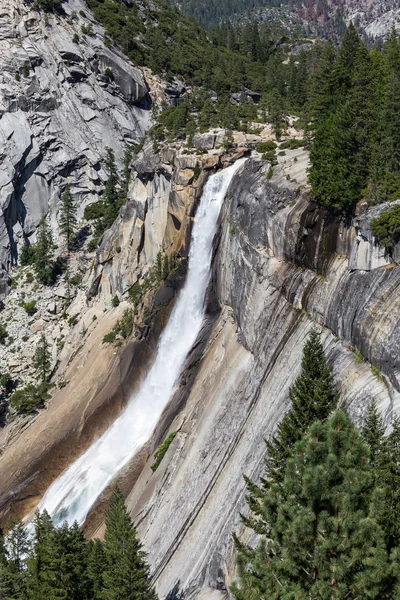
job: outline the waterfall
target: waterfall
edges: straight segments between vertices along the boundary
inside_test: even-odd
[[[219,213],[233,175],[245,159],[241,159],[230,167],[210,177],[204,189],[195,219],[192,234],[187,277],[168,322],[160,338],[154,363],[139,390],[130,400],[125,410],[96,442],[55,480],[49,488],[37,508],[48,511],[57,525],[66,520],[70,523],[76,520],[80,525],[84,522],[89,511],[98,497],[118,472],[150,438],[174,391],[185,360],[201,329],[205,313],[205,295],[209,282],[213,240],[216,232]]]

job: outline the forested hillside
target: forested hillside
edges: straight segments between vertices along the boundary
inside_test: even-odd
[[[267,8],[274,8],[286,4],[291,4],[294,0],[225,0],[217,3],[212,0],[170,0],[171,4],[178,5],[184,14],[195,19],[201,25],[207,27],[213,24],[217,24],[223,21],[231,20],[236,21],[246,17],[252,19],[256,10]]]

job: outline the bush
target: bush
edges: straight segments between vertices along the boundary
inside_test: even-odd
[[[122,248],[119,246],[117,246],[116,249],[116,253],[119,253],[117,254],[121,253]]]
[[[117,335],[115,330],[113,330],[107,334],[103,337],[103,339],[102,343],[112,343],[115,341],[116,335]]]
[[[263,154],[270,152],[274,152],[277,147],[276,143],[272,141],[265,141],[267,142],[262,142],[257,145],[256,150],[258,153]]]
[[[22,247],[20,255],[20,262],[21,266],[25,266],[32,265],[36,262],[35,261],[36,250],[34,246],[30,246],[26,244]]]
[[[73,43],[78,44],[79,42],[79,37],[77,33],[74,33],[72,40]]]
[[[71,316],[70,316],[68,320],[68,324],[72,327],[76,325],[78,321],[77,316],[75,315]]]
[[[44,407],[47,400],[51,397],[49,392],[51,385],[45,382],[38,385],[29,384],[25,387],[13,393],[10,399],[10,406],[20,414],[31,414]]]
[[[123,314],[122,318],[118,322],[116,326],[116,333],[119,333],[124,339],[128,338],[131,334],[133,329],[133,313],[131,309],[126,309]]]
[[[21,302],[20,305],[26,312],[29,316],[33,316],[37,311],[36,302],[35,300],[32,300],[28,302]]]
[[[151,469],[155,472],[160,464],[165,455],[176,436],[178,432],[172,432],[164,441],[159,447],[154,454],[154,461],[152,465],[151,464]]]
[[[4,345],[6,340],[8,336],[7,330],[3,324],[0,324],[0,344]]]
[[[103,217],[105,213],[105,206],[103,202],[101,201],[97,201],[99,202],[93,203],[85,207],[84,212],[84,219],[89,221]]]
[[[302,139],[291,139],[283,142],[282,142],[279,147],[281,151],[282,150],[288,149],[292,150],[304,147],[306,143],[306,141]]]
[[[81,283],[82,279],[82,275],[80,273],[76,273],[70,280],[70,283],[75,286],[77,286]]]
[[[400,205],[396,205],[391,209],[381,213],[381,215],[371,221],[370,226],[371,231],[375,237],[379,240],[379,243],[389,251],[400,241]]]
[[[117,295],[115,295],[112,299],[112,306],[114,307],[118,307],[120,303],[120,301]]]

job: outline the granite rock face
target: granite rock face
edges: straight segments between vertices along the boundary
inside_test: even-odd
[[[246,510],[243,472],[256,480],[262,472],[265,447],[263,440],[271,436],[289,406],[288,391],[299,371],[302,348],[312,327],[317,326],[322,331],[322,340],[341,395],[341,403],[346,406],[356,423],[360,424],[371,401],[376,400],[388,426],[400,406],[399,349],[400,268],[380,250],[367,227],[376,210],[362,210],[353,223],[345,224],[332,218],[309,201],[307,190],[287,181],[278,168],[271,182],[267,177],[267,168],[261,161],[249,160],[237,173],[229,190],[221,219],[221,229],[214,269],[213,286],[221,307],[220,314],[207,338],[195,378],[189,380],[190,364],[180,386],[188,385],[184,408],[177,410],[175,419],[164,424],[164,431],[179,431],[156,473],[150,470],[151,459],[130,494],[128,503],[150,558],[158,591],[163,599],[175,586],[185,592],[185,598],[229,598],[229,586],[235,576],[235,557],[231,534],[235,530],[244,539],[250,539],[240,522],[239,513]],[[152,443],[155,448],[164,435],[159,431]],[[360,253],[360,238],[370,246]]]
[[[34,241],[36,228],[44,215],[50,211],[54,232],[57,236],[56,216],[60,197],[66,184],[70,184],[79,208],[78,216],[82,218],[84,205],[97,200],[106,176],[102,168],[106,147],[112,148],[120,161],[126,143],[137,143],[151,124],[150,100],[146,83],[141,73],[118,50],[105,47],[103,30],[91,17],[85,3],[80,0],[72,0],[63,4],[66,14],[61,17],[36,11],[29,4],[15,0],[0,0],[0,207],[0,266],[4,281],[11,265],[16,263],[19,249],[24,240]],[[91,33],[83,36],[82,27]],[[6,287],[0,285],[0,293],[4,293]]]

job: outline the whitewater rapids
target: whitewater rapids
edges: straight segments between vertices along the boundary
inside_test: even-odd
[[[83,524],[91,507],[113,478],[145,443],[149,440],[176,387],[184,362],[201,329],[205,314],[205,294],[209,283],[213,241],[216,231],[219,213],[232,178],[245,159],[241,159],[230,167],[210,177],[205,186],[196,215],[192,233],[187,277],[168,322],[160,338],[154,363],[139,390],[130,400],[125,410],[98,440],[57,478],[49,488],[37,508],[40,512],[46,508],[56,525],[66,521],[71,524],[75,521]]]

